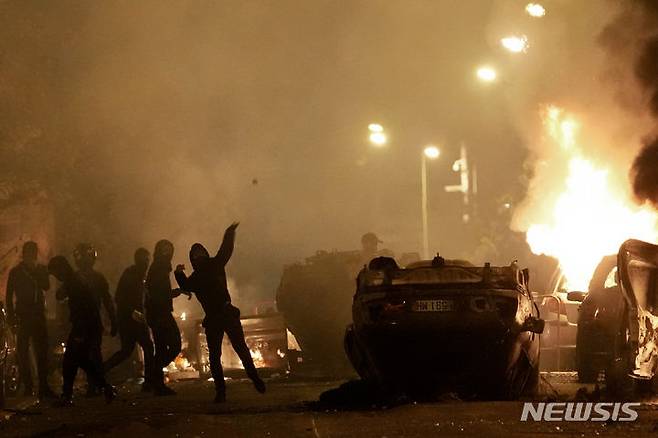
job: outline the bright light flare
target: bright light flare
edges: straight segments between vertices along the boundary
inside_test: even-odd
[[[368,125],[368,130],[373,133],[380,133],[384,130],[382,125],[377,123],[372,123]]]
[[[486,83],[492,82],[496,80],[497,76],[496,70],[489,66],[482,66],[477,69],[476,74],[479,80],[483,82],[488,82]]]
[[[382,132],[371,132],[369,136],[369,139],[372,144],[379,147],[384,146],[387,142],[387,135]]]
[[[519,36],[512,35],[505,37],[500,40],[502,46],[507,50],[513,53],[519,53],[526,52],[528,47],[528,40],[525,35]]]
[[[439,157],[440,155],[440,151],[436,146],[432,145],[427,145],[429,146],[425,147],[423,152],[425,156],[426,157],[430,159],[435,159]]]
[[[617,253],[619,247],[626,239],[633,238],[654,242],[658,238],[656,214],[650,210],[635,207],[625,191],[611,183],[608,169],[598,167],[592,162],[584,157],[578,147],[577,130],[578,124],[574,118],[557,107],[549,107],[545,114],[544,125],[548,135],[567,154],[568,168],[566,179],[556,185],[563,188],[553,203],[550,216],[529,227],[526,238],[533,253],[550,255],[558,259],[568,290],[587,291],[589,282],[597,265],[603,256]],[[545,199],[550,199],[549,192]]]
[[[538,18],[545,16],[546,12],[545,8],[540,4],[536,3],[530,3],[528,4],[527,4],[525,9],[527,14],[533,17]]]

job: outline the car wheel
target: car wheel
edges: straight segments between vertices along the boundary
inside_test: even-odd
[[[534,386],[534,392],[536,392],[539,382],[539,369],[538,365],[533,367],[523,351],[516,363],[505,374],[504,383],[497,398],[508,400],[516,400],[522,395],[528,394],[533,391],[532,387]]]

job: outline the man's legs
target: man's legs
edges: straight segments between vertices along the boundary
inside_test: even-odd
[[[215,402],[221,402],[225,401],[225,394],[226,390],[223,370],[221,362],[222,344],[223,336],[224,334],[223,329],[215,324],[209,326],[205,329],[207,345],[208,347],[211,374],[215,385],[216,395]]]
[[[239,357],[243,365],[247,375],[252,381],[258,392],[263,393],[265,392],[265,385],[261,378],[259,377],[248,347],[245,340],[244,333],[239,317],[239,309],[237,312],[233,312],[225,316],[225,326],[224,328],[233,348]]]
[[[114,353],[108,360],[104,362],[103,367],[106,372],[115,367],[128,358],[133,352],[136,341],[136,336],[134,331],[130,325],[126,323],[122,323],[119,327],[119,333],[121,342],[121,346],[120,350]]]
[[[30,339],[32,335],[32,324],[28,321],[19,321],[17,333],[17,346],[16,344],[17,358],[20,381],[22,384],[26,395],[32,393],[33,387],[29,349]]]
[[[32,343],[36,357],[39,383],[39,397],[45,397],[52,396],[53,393],[48,384],[48,349],[49,349],[47,328],[45,318],[35,321],[32,333]]]
[[[156,395],[172,395],[176,393],[164,384],[164,374],[162,370],[165,367],[173,360],[174,360],[180,351],[181,345],[180,333],[172,314],[168,314],[157,320],[151,323],[155,347],[154,372],[153,384],[155,388]]]
[[[101,331],[92,331],[87,333],[83,344],[85,351],[82,352],[80,359],[79,366],[86,372],[89,382],[98,388],[102,389],[106,402],[110,402],[116,397],[116,393],[113,387],[106,382],[104,374],[101,350],[102,335]]]
[[[143,351],[144,361],[144,383],[147,388],[153,386],[155,362],[154,353],[154,345],[149,333],[148,327],[144,324],[138,324],[140,325],[135,327],[135,335],[137,343],[140,345]]]
[[[83,339],[73,330],[70,333],[67,341],[62,363],[63,385],[62,395],[63,399],[70,401],[72,398],[74,381],[76,376],[81,357],[84,352],[82,344]]]

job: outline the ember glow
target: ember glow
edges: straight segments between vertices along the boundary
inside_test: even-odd
[[[508,36],[501,39],[501,45],[507,50],[514,53],[518,53],[525,52],[528,47],[528,40],[525,35],[519,36],[511,35],[513,36]]]
[[[558,259],[569,290],[586,290],[596,266],[603,256],[616,253],[623,241],[632,238],[655,242],[658,236],[656,229],[656,214],[649,210],[635,207],[623,187],[614,187],[609,178],[610,169],[598,166],[585,157],[578,146],[578,122],[558,107],[549,107],[545,113],[544,123],[547,134],[568,158],[568,170],[566,178],[551,208],[552,214],[542,222],[531,225],[527,232],[527,240],[533,253],[549,255]]]

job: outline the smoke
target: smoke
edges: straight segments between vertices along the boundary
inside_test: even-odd
[[[627,3],[625,8],[607,28],[604,34],[609,48],[613,54],[626,50],[632,53],[634,57],[632,61],[634,75],[639,86],[642,103],[654,119],[653,132],[648,135],[642,149],[634,160],[630,174],[634,195],[640,203],[648,202],[658,207],[658,140],[655,136],[658,116],[658,2],[647,0],[637,0]]]
[[[284,264],[299,261],[319,250],[358,249],[360,235],[372,230],[396,253],[419,250],[420,151],[425,144],[444,140],[441,157],[430,169],[430,215],[432,239],[442,253],[455,253],[464,243],[454,224],[461,226],[461,198],[443,193],[443,185],[456,183],[451,167],[463,139],[474,157],[482,156],[483,162],[519,162],[516,143],[504,140],[508,133],[497,112],[480,104],[480,96],[473,92],[472,72],[482,50],[482,32],[490,10],[480,2],[457,2],[355,0],[350,2],[281,0],[173,1],[152,0],[103,2],[8,0],[0,2],[0,184],[32,186],[34,179],[56,207],[57,251],[68,254],[78,241],[90,241],[99,248],[99,269],[114,279],[131,260],[134,249],[167,238],[176,244],[175,262],[186,263],[188,245],[199,240],[211,250],[219,245],[224,228],[234,220],[240,221],[236,251],[228,271],[241,291],[263,298],[272,297]],[[368,147],[367,124],[384,123],[390,138],[389,146],[378,151]],[[482,166],[481,179],[513,179],[493,166]],[[490,128],[475,129],[486,110]],[[495,184],[482,186],[483,197]]]

